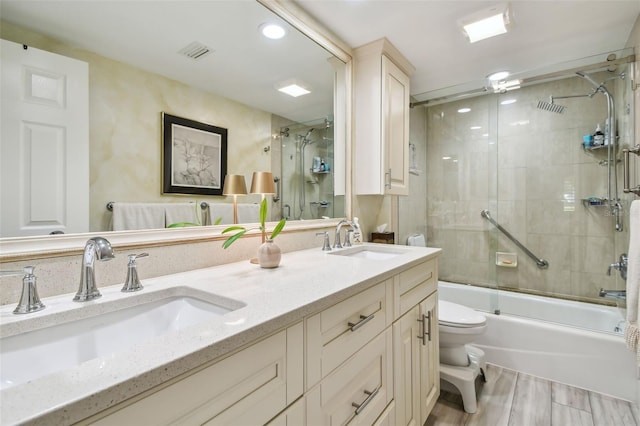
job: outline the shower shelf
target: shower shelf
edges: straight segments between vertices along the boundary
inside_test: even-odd
[[[595,207],[607,207],[608,205],[608,200],[605,198],[590,197],[592,198],[582,199],[581,199],[583,206],[588,207],[588,206]]]

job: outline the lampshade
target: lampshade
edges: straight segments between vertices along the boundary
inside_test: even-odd
[[[227,175],[224,182],[223,195],[246,195],[247,193],[246,185],[244,175],[237,175]]]
[[[275,194],[275,186],[272,173],[270,172],[253,172],[250,194]]]

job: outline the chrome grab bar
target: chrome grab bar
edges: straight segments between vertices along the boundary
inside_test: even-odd
[[[521,243],[510,233],[493,219],[490,214],[488,210],[481,210],[481,216],[486,219],[522,250],[531,258],[535,261],[539,269],[548,269],[549,263],[545,260],[536,256],[528,249]]]
[[[626,148],[622,150],[623,154],[623,181],[624,185],[623,192],[626,193],[633,193],[640,196],[640,184],[633,188],[630,187],[630,175],[629,171],[630,167],[629,161],[630,153],[640,156],[640,144],[636,144],[634,148]]]
[[[273,202],[278,202],[281,198],[281,181],[279,177],[275,176],[273,179],[276,184],[276,193],[273,197]]]

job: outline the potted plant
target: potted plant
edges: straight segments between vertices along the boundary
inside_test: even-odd
[[[231,232],[238,231],[226,239],[222,246],[225,250],[250,230],[259,229],[262,234],[262,244],[258,250],[258,255],[257,259],[261,267],[266,268],[274,268],[278,266],[281,258],[281,253],[280,249],[273,241],[278,234],[282,231],[286,223],[285,217],[279,221],[269,236],[266,235],[266,227],[265,225],[267,213],[267,200],[263,198],[260,207],[259,215],[260,223],[259,228],[252,228],[248,229],[242,226],[236,225],[227,228],[222,231],[222,235]]]

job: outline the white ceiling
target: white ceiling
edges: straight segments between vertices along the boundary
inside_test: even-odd
[[[245,0],[176,0],[160,1],[138,0],[0,0],[0,19],[51,37],[73,47],[85,50],[156,73],[187,84],[299,122],[322,119],[333,111],[334,70],[327,60],[331,55],[257,2]],[[280,40],[268,40],[259,33],[259,26],[266,22],[278,22],[287,28],[287,36]],[[196,40],[214,50],[197,61],[178,55],[178,51]],[[290,80],[297,80],[311,90],[311,94],[293,98],[276,90],[276,86]]]
[[[640,1],[590,0],[566,1],[514,0],[510,2],[514,25],[509,33],[471,44],[466,39],[457,25],[458,19],[502,2],[498,1],[372,0],[296,0],[299,5],[354,48],[385,36],[399,49],[417,69],[411,80],[411,94],[415,95],[475,81],[482,83],[487,75],[499,70],[507,70],[516,73],[541,69],[568,61],[584,58],[622,49],[629,38],[631,30],[640,13]]]
[[[290,27],[288,37],[276,43],[258,36],[257,26],[264,21],[280,20],[256,2],[249,0],[169,0],[165,1],[49,0],[0,0],[0,17],[89,51],[140,67],[296,121],[319,119],[332,109],[333,73],[327,61],[328,53]],[[449,0],[296,0],[300,6],[354,48],[385,36],[411,61],[417,70],[411,79],[411,92],[419,101],[433,96],[433,91],[463,84],[481,87],[489,73],[504,69],[517,73],[545,68],[552,65],[618,50],[624,47],[634,23],[640,12],[640,0],[593,0],[567,1],[512,0],[513,29],[507,34],[472,44],[467,42],[456,24],[460,18],[500,2]],[[312,94],[293,99],[274,90],[274,85],[289,79],[300,79],[312,88]],[[176,51],[193,41],[202,42],[216,51],[198,62],[177,56]]]

